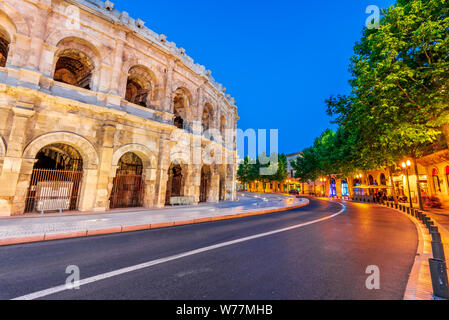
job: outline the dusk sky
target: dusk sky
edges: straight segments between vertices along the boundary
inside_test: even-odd
[[[146,22],[146,26],[155,31],[167,35],[169,40],[186,49],[187,54],[213,72],[213,77],[227,88],[227,92],[236,99],[240,118],[238,125],[240,129],[279,129],[279,151],[285,153],[295,153],[312,144],[314,140],[325,129],[333,126],[325,112],[325,99],[334,94],[349,92],[349,60],[353,53],[353,46],[360,38],[362,29],[368,16],[365,12],[368,5],[376,5],[382,8],[393,4],[394,0],[386,0],[300,1],[287,0],[269,1],[244,0],[218,1],[195,0],[191,1],[133,1],[115,0],[116,8],[122,11],[128,11],[133,18],[140,18]]]

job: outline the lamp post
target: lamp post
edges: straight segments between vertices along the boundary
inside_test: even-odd
[[[409,196],[410,206],[411,210],[413,208],[413,204],[412,202],[410,186],[409,177],[409,171],[408,171],[411,166],[411,164],[410,160],[407,160],[407,162],[403,162],[402,164],[402,168],[406,170],[407,183]]]

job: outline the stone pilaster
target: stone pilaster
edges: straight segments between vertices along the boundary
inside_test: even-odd
[[[170,134],[166,132],[161,134],[160,146],[158,166],[156,170],[155,197],[154,205],[159,208],[165,207],[165,200],[167,188],[168,175],[168,171],[170,166],[170,147],[171,143],[169,139]]]
[[[112,189],[112,184],[113,176],[111,177],[113,173],[115,177],[115,172],[113,172],[112,164],[112,160],[114,144],[114,137],[116,130],[115,123],[106,123],[103,127],[103,135],[102,139],[103,141],[102,146],[100,150],[100,160],[98,173],[97,196],[96,195],[95,210],[98,211],[104,211],[109,209],[110,205],[109,200]]]
[[[207,201],[210,202],[214,203],[218,203],[219,201],[219,194],[220,176],[217,170],[213,168],[211,175],[210,185],[208,197]]]
[[[98,181],[98,168],[92,169],[88,168],[84,170],[83,177],[83,181],[81,189],[79,203],[78,208],[80,212],[93,211],[95,208],[95,201],[97,193],[95,192]]]
[[[8,147],[4,158],[2,171],[0,178],[0,215],[6,216],[10,215],[21,214],[25,205],[25,201],[30,178],[34,163],[34,159],[25,162],[22,158],[22,154],[26,140],[26,131],[29,118],[34,115],[33,105],[28,103],[20,102],[12,109],[13,115],[10,133],[7,142]]]
[[[117,46],[116,46],[114,54],[115,54],[114,58],[114,62],[113,71],[110,80],[109,89],[109,93],[116,95],[120,95],[125,93],[119,92],[120,86],[120,80],[122,76],[123,60],[124,42],[121,40],[117,40]]]

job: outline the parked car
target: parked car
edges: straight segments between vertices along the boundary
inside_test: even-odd
[[[290,189],[289,194],[294,195],[299,195],[299,191],[294,189],[292,190],[291,191]]]

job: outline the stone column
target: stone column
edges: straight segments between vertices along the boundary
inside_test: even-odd
[[[78,207],[78,210],[82,212],[93,211],[95,207],[95,201],[97,193],[96,189],[98,181],[98,168],[88,168],[84,169],[83,178]]]
[[[48,18],[51,8],[51,2],[50,6],[46,6],[41,3],[38,9],[38,17],[37,21],[31,30],[31,40],[29,56],[28,61],[28,67],[33,70],[38,71],[39,69],[43,48],[44,40],[47,29]]]
[[[167,188],[168,175],[168,171],[170,166],[170,150],[171,142],[169,138],[171,133],[167,132],[162,132],[161,135],[159,151],[159,157],[158,166],[156,170],[155,200],[155,207],[161,208],[165,206],[165,200]]]
[[[157,170],[154,168],[149,168],[144,171],[143,178],[144,187],[143,196],[143,206],[146,208],[150,208],[154,207],[155,203],[156,195],[156,186]]]
[[[173,77],[173,73],[175,62],[172,60],[170,60],[167,66],[166,80],[165,85],[165,97],[163,103],[163,110],[166,112],[172,113],[173,111],[171,109],[173,97],[172,94],[173,94],[172,89]]]
[[[210,202],[214,203],[218,203],[219,201],[219,188],[220,176],[218,171],[216,168],[212,168],[214,169],[211,169],[211,176],[209,192],[207,201]]]
[[[15,38],[15,43],[10,43],[9,50],[7,62],[7,66],[24,67],[28,62],[31,39],[23,34],[16,33]]]
[[[125,93],[123,91],[123,93],[119,91],[120,87],[120,80],[122,76],[123,60],[124,42],[121,40],[117,40],[114,54],[114,58],[112,74],[110,80],[109,89],[109,93],[115,95],[121,95]]]
[[[112,188],[111,175],[113,173],[112,162],[114,143],[114,138],[116,130],[116,125],[112,122],[104,124],[103,129],[102,146],[100,150],[100,160],[98,172],[97,194],[95,204],[95,211],[104,211],[109,210],[110,206],[109,199]]]
[[[26,130],[29,118],[34,115],[33,104],[23,102],[19,102],[16,106],[12,108],[13,114],[11,125],[11,130],[7,142],[8,147],[4,158],[3,167],[0,178],[0,215],[5,216],[23,214],[27,192],[34,163],[34,159],[25,162],[22,156],[26,140]]]

